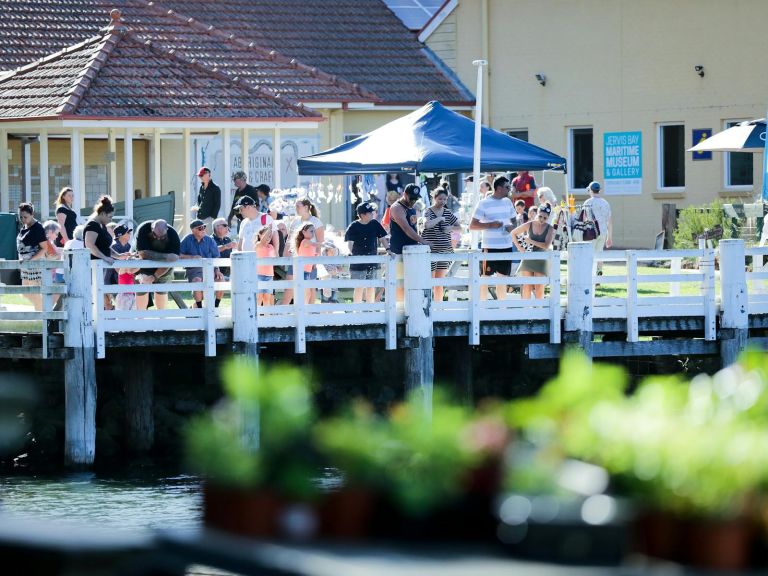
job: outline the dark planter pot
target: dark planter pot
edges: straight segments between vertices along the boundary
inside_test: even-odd
[[[347,487],[327,495],[320,508],[320,536],[324,538],[339,539],[363,539],[369,536],[374,510],[376,506],[377,497],[374,492],[361,488]]]
[[[670,560],[680,563],[685,563],[687,559],[686,542],[685,544],[686,527],[685,522],[673,514],[659,511],[646,511],[636,518],[633,529],[634,550],[638,553],[649,557]]]
[[[203,488],[203,496],[204,524],[209,527],[245,536],[264,538],[274,538],[278,532],[278,524],[282,503],[275,495],[268,491],[261,490],[230,489],[207,485]]]
[[[689,521],[687,545],[689,563],[699,567],[716,570],[742,570],[750,567],[751,555],[756,533],[754,525],[743,518],[719,521],[707,520],[693,520]]]

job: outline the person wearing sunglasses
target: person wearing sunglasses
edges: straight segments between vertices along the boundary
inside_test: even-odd
[[[233,241],[229,235],[231,228],[227,221],[223,218],[217,218],[213,223],[213,232],[211,236],[219,250],[218,258],[230,258],[232,250],[237,248],[237,242]],[[225,282],[229,280],[230,270],[229,266],[223,266],[219,268]],[[216,306],[218,306],[223,296],[224,291],[217,291],[215,294]]]
[[[190,224],[191,232],[182,239],[180,247],[180,259],[219,258],[219,249],[214,240],[206,234],[207,226],[203,220],[199,219],[195,219]],[[193,283],[201,283],[203,280],[203,269],[198,267],[186,268],[187,281]],[[203,291],[193,291],[193,296],[195,304],[198,308],[202,308],[203,299],[204,295]],[[214,279],[218,282],[224,281],[224,278],[217,266],[214,270]],[[220,301],[217,297],[215,301],[215,306],[219,305]]]
[[[548,222],[552,209],[549,204],[540,204],[535,217],[512,231],[512,238],[519,251],[525,252],[517,236],[527,234],[528,238],[527,243],[533,246],[533,252],[541,252],[550,250],[555,234],[555,230]],[[521,262],[517,272],[524,277],[544,277],[549,275],[549,261],[545,259],[538,260],[526,259]],[[533,292],[536,299],[543,299],[545,284],[532,285],[528,284],[521,287],[521,298],[530,299]]]

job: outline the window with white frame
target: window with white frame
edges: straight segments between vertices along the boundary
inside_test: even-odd
[[[681,189],[685,187],[685,144],[684,133],[685,129],[684,124],[676,123],[658,125],[658,188],[662,190],[667,189]]]
[[[529,142],[529,136],[528,129],[527,128],[523,129],[505,129],[504,132],[508,135],[523,141]]]
[[[574,127],[568,129],[568,181],[570,190],[584,190],[594,178],[593,164],[594,158],[593,149],[593,127]]]
[[[729,152],[725,154],[725,188],[750,188],[754,185],[753,162],[753,154],[746,152]],[[725,122],[725,129],[738,125],[742,120],[730,120]]]

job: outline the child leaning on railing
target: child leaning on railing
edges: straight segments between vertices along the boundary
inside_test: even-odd
[[[340,264],[323,264],[325,272],[321,279],[339,279],[344,271],[344,266]],[[340,250],[332,240],[323,242],[321,250],[321,256],[335,257],[340,255]],[[339,289],[335,288],[323,288],[321,292],[321,303],[339,303],[337,295]]]
[[[254,246],[259,264],[257,266],[257,274],[259,285],[257,292],[257,306],[270,306],[274,304],[274,289],[266,287],[265,283],[274,281],[274,266],[271,264],[261,264],[262,260],[268,260],[276,257],[276,252],[272,242],[272,225],[268,224],[261,227],[257,233],[254,240]]]

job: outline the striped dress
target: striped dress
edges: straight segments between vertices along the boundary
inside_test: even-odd
[[[449,210],[444,207],[442,215],[444,221],[437,225],[429,229],[425,229],[422,235],[423,238],[431,243],[431,253],[439,253],[452,254],[454,251],[451,242],[451,237],[450,228],[458,224],[458,218]],[[431,262],[431,270],[447,270],[450,266],[451,262],[447,261]],[[427,221],[439,218],[430,206],[425,213],[426,222]]]

